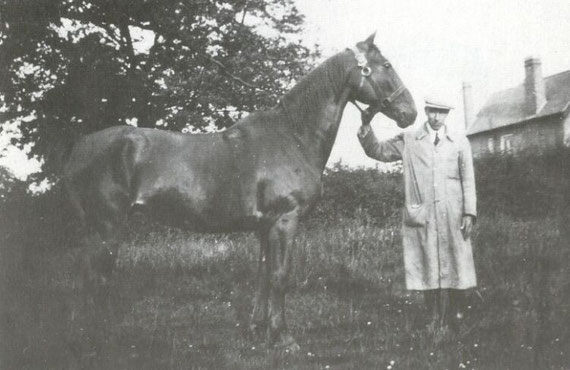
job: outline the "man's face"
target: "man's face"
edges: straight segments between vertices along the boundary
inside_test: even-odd
[[[448,110],[444,110],[425,107],[425,111],[428,118],[428,122],[433,130],[439,130],[444,124],[446,118],[449,112]]]

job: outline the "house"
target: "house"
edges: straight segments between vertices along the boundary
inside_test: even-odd
[[[471,88],[468,84],[464,84],[463,88],[467,137],[469,138],[474,156],[479,157],[486,154],[501,153],[516,153],[526,149],[542,151],[570,144],[570,70],[543,78],[540,59],[531,57],[525,60],[525,79],[524,83],[513,88],[494,93],[487,101],[474,119],[471,118]]]

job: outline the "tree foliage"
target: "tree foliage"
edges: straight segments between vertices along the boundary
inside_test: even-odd
[[[48,154],[61,151],[59,143],[75,136],[115,125],[135,122],[140,127],[155,127],[178,131],[228,127],[245,113],[275,105],[279,96],[300,76],[305,74],[316,54],[299,41],[303,18],[290,0],[0,0],[0,92],[5,110],[15,116],[29,118],[21,127],[23,135],[18,144],[35,143],[33,153],[51,158]],[[146,42],[147,47],[141,46],[140,39]]]

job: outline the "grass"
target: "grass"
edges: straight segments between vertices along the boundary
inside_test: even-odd
[[[295,261],[287,304],[287,317],[290,328],[302,348],[296,355],[265,348],[264,344],[249,337],[246,329],[253,295],[258,243],[252,235],[198,235],[167,228],[132,233],[121,250],[107,305],[98,307],[83,304],[73,289],[73,251],[44,246],[52,239],[34,237],[36,247],[25,250],[7,237],[3,238],[2,259],[0,365],[1,369],[222,369],[226,368],[249,369],[361,369],[365,368],[394,369],[570,369],[570,331],[567,324],[570,302],[569,250],[565,242],[569,234],[566,224],[558,216],[520,220],[498,213],[480,216],[474,237],[475,255],[479,281],[478,291],[471,294],[464,335],[435,344],[425,332],[426,318],[420,294],[405,290],[398,217],[394,216],[379,226],[363,215],[326,222],[311,221],[300,229],[294,256]]]

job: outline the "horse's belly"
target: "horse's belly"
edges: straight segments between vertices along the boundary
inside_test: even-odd
[[[156,185],[151,189],[141,189],[139,194],[146,194],[138,197],[137,203],[144,206],[148,215],[156,221],[178,227],[196,231],[213,232],[222,232],[254,229],[259,219],[253,197],[249,196],[237,182],[223,182],[210,183],[206,181],[197,181],[177,179],[171,183],[167,182]]]
[[[260,219],[257,215],[252,213],[248,214],[244,212],[225,212],[225,210],[213,208],[198,209],[195,207],[184,205],[177,201],[166,202],[162,201],[159,202],[151,202],[152,206],[148,209],[152,214],[150,215],[152,219],[161,223],[176,227],[199,232],[223,232],[246,231],[255,229]]]

